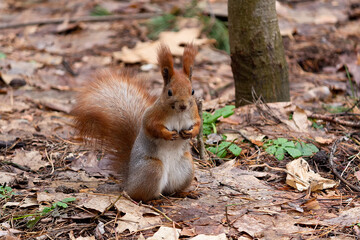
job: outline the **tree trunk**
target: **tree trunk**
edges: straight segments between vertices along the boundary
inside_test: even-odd
[[[228,16],[229,26],[230,48],[232,64],[231,64],[235,82],[236,100],[236,106],[246,105],[254,101],[253,91],[266,102],[290,101],[289,93],[288,70],[287,64],[285,58],[282,40],[278,24],[275,6],[275,0],[228,0]]]

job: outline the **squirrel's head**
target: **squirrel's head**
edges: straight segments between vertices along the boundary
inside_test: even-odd
[[[189,44],[185,47],[183,57],[183,66],[182,71],[178,71],[174,69],[173,63],[173,59],[172,55],[168,46],[161,44],[158,50],[158,61],[164,81],[164,85],[163,92],[161,96],[161,100],[164,104],[168,105],[177,112],[183,112],[189,109],[194,102],[194,91],[191,85],[192,71],[196,54],[197,54],[197,48],[193,44]]]

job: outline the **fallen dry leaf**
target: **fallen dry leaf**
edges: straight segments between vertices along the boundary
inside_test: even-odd
[[[115,52],[113,53],[113,57],[117,60],[119,60],[126,63],[132,63],[145,62],[153,64],[157,64],[156,48],[158,47],[159,43],[157,42],[137,42],[135,47],[131,49],[130,49],[126,46],[123,47],[121,51]]]
[[[340,225],[346,227],[348,227],[354,224],[356,224],[360,222],[360,207],[355,207],[341,212],[339,216],[334,218],[324,220],[323,222],[333,225]]]
[[[320,209],[321,208],[319,204],[319,203],[316,198],[314,198],[307,201],[307,202],[301,205],[306,211],[315,210]]]
[[[42,192],[37,192],[37,199],[38,203],[47,202],[51,202],[60,201],[66,198],[72,197],[76,196],[77,198],[77,194],[66,194],[58,192],[54,193]]]
[[[93,195],[89,195],[88,198],[80,205],[86,208],[95,210],[102,213],[103,212],[117,199],[113,196],[103,196]]]
[[[36,53],[32,58],[34,61],[49,65],[60,65],[63,60],[64,59],[60,56],[55,56],[48,53]]]
[[[338,22],[338,21],[342,21],[346,19],[346,15],[341,9],[332,7],[331,3],[327,4],[322,4],[316,1],[308,3],[303,4],[295,7],[291,7],[290,5],[280,3],[279,1],[276,1],[276,9],[278,14],[280,18],[285,18],[286,20],[293,21],[300,24],[334,24]],[[297,8],[302,7],[302,12]]]
[[[195,229],[186,227],[184,227],[181,231],[180,235],[182,236],[191,237],[195,236],[196,234]]]
[[[191,42],[199,46],[209,42],[209,40],[204,38],[205,39],[197,39],[200,35],[201,31],[201,27],[197,27],[199,28],[185,28],[177,32],[163,32],[159,34],[159,42],[163,42],[168,44],[174,56],[182,56],[182,55],[184,51],[184,47],[183,46]]]
[[[308,119],[306,112],[302,109],[298,107],[297,106],[293,114],[293,119],[295,123],[301,131],[306,132],[308,131],[308,129],[311,125],[309,120]]]
[[[80,237],[82,236],[75,238],[75,240],[95,240],[95,236],[85,237]]]
[[[356,177],[359,182],[360,180],[360,171],[356,171],[354,174]]]
[[[330,90],[328,86],[323,86],[319,87],[313,88],[308,91],[307,90],[303,96],[303,100],[309,102],[319,100],[324,101],[330,98],[331,98],[332,95]]]
[[[319,137],[315,137],[315,141],[321,144],[331,144],[334,140],[335,139],[329,138]]]
[[[226,234],[224,233],[214,236],[201,234],[197,236],[190,239],[191,240],[227,240]]]
[[[296,224],[296,220],[291,216],[287,214],[282,213],[278,213],[274,216],[268,214],[264,215],[259,214],[250,214],[248,213],[239,218],[234,222],[233,226],[240,232],[245,232],[254,238],[262,236],[260,239],[278,239],[279,236],[290,234],[295,234],[300,231],[304,231],[305,232],[310,230],[301,227]],[[276,221],[272,221],[272,219],[277,219]]]
[[[5,205],[2,206],[5,207],[17,206],[21,208],[26,208],[30,207],[37,206],[39,205],[37,199],[33,198],[26,198],[21,202],[6,202]]]
[[[201,29],[199,28],[185,28],[178,32],[164,32],[160,33],[158,41],[150,42],[137,42],[134,48],[130,49],[126,46],[123,47],[121,51],[114,52],[113,57],[117,60],[127,63],[133,63],[144,62],[153,64],[157,64],[157,57],[156,50],[161,42],[167,43],[171,51],[174,56],[181,56],[183,53],[185,44],[192,42],[197,45],[201,45],[206,43],[210,40],[206,39],[196,39],[200,35]]]
[[[2,240],[19,240],[21,239],[14,236],[11,235],[13,234],[22,233],[23,231],[18,230],[10,228],[8,228],[4,231],[0,230],[0,236]]]
[[[1,185],[5,184],[10,185],[8,184],[12,182],[15,181],[17,173],[16,175],[16,173],[0,172],[0,185]]]
[[[162,223],[161,219],[159,215],[153,211],[147,208],[139,206],[125,199],[120,199],[114,204],[117,209],[125,214],[123,217],[119,218],[118,225],[116,229],[117,233],[122,233],[127,230],[132,233],[140,229],[148,228],[147,227],[160,225]]]
[[[286,165],[286,169],[291,173],[299,177],[299,179],[295,178],[289,174],[287,175],[286,179],[286,183],[300,191],[305,191],[310,187],[312,191],[321,190],[335,187],[339,184],[332,180],[323,178],[317,173],[311,170],[309,164],[302,158],[294,160]]]
[[[147,240],[175,240],[179,239],[180,234],[181,230],[179,229],[162,226],[161,226],[157,232],[151,237],[147,238]]]
[[[41,153],[38,151],[26,151],[21,149],[17,149],[15,152],[15,156],[12,160],[12,162],[19,164],[19,165],[28,167],[32,170],[36,171],[43,167],[50,165],[51,164],[47,161],[44,161],[43,162]]]

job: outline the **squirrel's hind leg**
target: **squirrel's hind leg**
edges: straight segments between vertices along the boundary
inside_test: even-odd
[[[191,153],[187,151],[188,152],[185,152],[183,158],[182,156],[182,161],[184,162],[188,162],[189,164],[188,166],[190,167],[191,165],[191,172],[189,168],[189,170],[184,181],[179,187],[174,195],[176,197],[185,198],[185,197],[193,199],[197,199],[200,197],[200,193],[199,193],[195,191],[189,191],[185,189],[191,184],[191,183],[194,177],[194,166],[193,159]]]
[[[179,187],[176,191],[177,192],[182,191],[188,187],[191,183],[194,177],[194,165],[192,156],[190,152],[188,151],[186,151],[183,156],[182,159],[183,162],[188,162],[189,164],[188,166],[190,167],[191,165],[191,171],[190,168],[186,175],[184,181]]]
[[[194,175],[194,166],[192,156],[189,151],[186,151],[176,164],[176,171],[170,173],[169,178],[167,182],[167,186],[164,188],[162,193],[165,195],[169,195],[180,192],[187,188],[191,183],[193,179]]]
[[[125,188],[125,190],[129,195],[129,196],[135,200],[139,200],[146,201],[154,199],[160,196],[160,183],[162,178],[163,172],[163,165],[160,159],[150,157],[146,157],[148,158],[142,160],[133,166],[137,171],[129,171],[134,172],[128,178]]]

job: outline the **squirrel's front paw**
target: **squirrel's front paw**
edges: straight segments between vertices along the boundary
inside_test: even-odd
[[[179,139],[180,136],[178,132],[174,130],[175,131],[170,131],[170,135],[171,133],[170,137],[171,135],[170,139],[167,140],[172,140],[170,141]]]
[[[185,139],[189,139],[192,138],[192,129],[188,129],[190,130],[181,130],[179,134],[180,134],[181,138]]]

